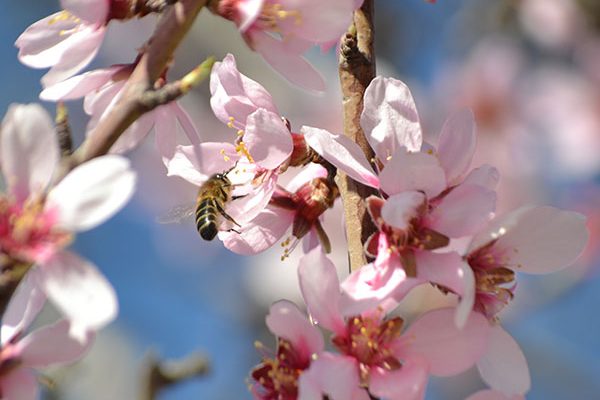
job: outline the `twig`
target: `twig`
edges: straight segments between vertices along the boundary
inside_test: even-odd
[[[159,392],[163,389],[186,380],[206,375],[209,371],[209,363],[207,359],[201,355],[197,354],[193,354],[181,360],[161,362],[152,354],[147,357],[144,378],[144,390],[139,400],[154,400]]]
[[[365,0],[361,8],[355,12],[353,23],[342,40],[339,67],[340,82],[343,96],[343,112],[344,134],[359,145],[369,161],[373,158],[374,154],[367,141],[360,125],[360,117],[363,107],[363,96],[366,88],[375,76],[374,30],[373,23],[374,0]],[[346,230],[351,271],[358,269],[367,262],[363,246],[364,242],[376,229],[367,212],[364,199],[375,192],[370,188],[356,182],[343,173],[338,172],[337,182],[343,202],[346,221]]]
[[[57,103],[56,109],[55,126],[56,131],[58,139],[59,147],[62,157],[67,157],[71,155],[73,150],[73,145],[70,125],[69,124],[68,113],[68,109],[62,101]]]

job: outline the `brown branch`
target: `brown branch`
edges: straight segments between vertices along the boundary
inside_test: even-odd
[[[197,15],[206,4],[207,0],[181,0],[168,9],[163,15],[153,35],[148,42],[143,54],[123,90],[123,95],[107,117],[102,119],[96,128],[94,134],[84,141],[80,148],[76,150],[72,157],[66,160],[60,172],[57,177],[57,181],[61,179],[74,167],[96,157],[106,154],[122,133],[138,118],[147,110],[140,100],[145,92],[154,89],[154,85],[170,62],[175,50],[191,27]]]
[[[62,157],[66,157],[70,156],[73,150],[73,145],[70,124],[69,126],[68,109],[62,101],[57,103],[56,110],[55,123],[56,135],[57,133],[59,147]]]
[[[146,91],[140,96],[139,101],[146,112],[150,111],[158,106],[163,105],[175,100],[188,93],[194,87],[208,77],[215,61],[215,57],[208,57],[203,63],[187,74],[181,79],[171,83],[166,84],[158,89]]]
[[[163,389],[186,380],[206,375],[209,371],[209,363],[207,359],[201,355],[197,354],[193,354],[182,360],[163,362],[157,360],[155,356],[151,354],[147,358],[144,376],[144,389],[139,400],[154,400],[159,392]]]
[[[374,0],[365,0],[361,8],[355,12],[353,23],[342,40],[339,67],[339,75],[343,98],[343,112],[344,134],[359,145],[369,161],[373,158],[374,154],[367,141],[360,125],[360,117],[363,107],[363,96],[366,88],[375,76],[374,30],[373,25]],[[370,188],[356,182],[343,173],[338,171],[337,182],[344,206],[350,265],[351,272],[367,263],[363,245],[368,237],[376,230],[367,212],[364,199],[375,192]]]

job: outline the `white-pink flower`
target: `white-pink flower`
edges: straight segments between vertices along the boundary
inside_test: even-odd
[[[0,357],[0,391],[4,400],[34,400],[38,398],[38,384],[34,369],[63,364],[71,363],[82,357],[92,344],[94,336],[91,332],[86,334],[81,340],[76,340],[69,335],[70,327],[68,320],[61,320],[51,325],[42,327],[30,333],[26,332],[29,326],[45,303],[45,297],[29,279],[25,278],[21,283],[10,302],[4,315],[1,330]]]
[[[213,66],[210,83],[211,95],[211,106],[216,116],[225,124],[237,132],[232,143],[205,143],[188,146],[178,146],[173,159],[168,163],[169,175],[177,175],[200,187],[213,174],[228,171],[227,175],[234,186],[234,196],[240,197],[226,205],[226,212],[241,225],[240,234],[233,232],[223,232],[220,236],[225,242],[226,247],[243,254],[253,254],[266,249],[282,236],[292,222],[289,218],[278,220],[275,228],[281,235],[272,235],[269,221],[275,221],[279,212],[294,216],[290,209],[274,211],[266,209],[276,189],[279,176],[291,165],[302,165],[308,162],[307,148],[302,136],[292,133],[288,123],[281,117],[271,96],[262,86],[239,72],[231,53]],[[304,236],[313,224],[313,219],[297,236]],[[282,197],[291,197],[283,190],[278,190]]]
[[[96,158],[75,168],[56,185],[51,187],[52,177],[59,163],[59,150],[51,119],[39,105],[12,105],[3,120],[0,140],[1,166],[8,193],[0,196],[0,250],[14,261],[35,264],[29,275],[71,322],[71,334],[82,339],[87,331],[100,328],[112,320],[117,314],[117,302],[113,288],[93,264],[64,249],[71,241],[73,232],[88,230],[102,223],[122,208],[133,194],[136,177],[125,158],[110,155]]]
[[[344,285],[345,292],[355,300],[378,302],[391,295],[400,300],[411,288],[420,283],[431,282],[452,290],[463,298],[464,309],[471,310],[472,300],[464,296],[472,282],[470,271],[457,252],[441,253],[437,250],[446,247],[451,239],[472,235],[486,224],[495,208],[496,195],[494,189],[498,179],[496,168],[486,165],[468,172],[475,147],[476,139],[474,118],[470,111],[461,111],[448,118],[443,127],[436,147],[423,142],[418,113],[408,87],[400,81],[389,78],[376,77],[365,91],[361,125],[368,141],[375,153],[374,163],[381,172],[376,175],[358,146],[341,135],[334,135],[321,129],[302,127],[308,146],[359,182],[379,189],[382,196],[367,199],[368,210],[378,230],[366,243],[366,250],[376,261],[356,271]]]
[[[236,253],[246,255],[259,253],[266,250],[281,240],[291,228],[291,234],[280,243],[284,249],[282,260],[286,258],[296,247],[300,242],[304,241],[304,252],[308,251],[321,243],[326,250],[330,252],[330,242],[321,224],[322,214],[332,206],[339,193],[337,187],[327,179],[327,171],[319,165],[311,164],[291,181],[286,190],[278,186],[273,193],[268,204],[250,219],[244,219],[244,214],[235,208],[235,201],[229,209],[234,217],[244,221],[237,232],[220,232],[219,237],[227,248]]]
[[[310,365],[315,355],[321,353],[324,348],[324,341],[322,335],[293,303],[282,300],[272,305],[266,320],[267,325],[270,331],[277,336],[277,348],[275,354],[268,354],[266,348],[260,347],[264,354],[261,363],[251,371],[251,376],[253,380],[250,389],[255,399],[265,400],[280,399],[290,400],[298,398],[298,391],[299,377]]]
[[[53,14],[31,25],[17,39],[15,44],[19,49],[18,59],[24,64],[34,68],[52,68],[42,79],[43,86],[48,86],[61,81],[75,74],[88,65],[97,53],[103,40],[105,33],[110,11],[110,0],[88,0],[84,1],[68,0],[61,0],[63,11]]]
[[[91,71],[75,76],[47,87],[40,93],[40,99],[54,101],[72,100],[84,97],[84,110],[91,117],[87,127],[87,136],[94,136],[94,130],[103,118],[109,114],[117,103],[121,99],[126,82],[136,64],[124,64]],[[177,101],[171,101],[144,114],[133,122],[123,133],[111,148],[111,153],[119,154],[134,149],[154,128],[156,146],[166,166],[174,159],[177,147],[177,133],[180,129],[192,144],[200,143],[199,135],[191,118]]]
[[[328,368],[319,368],[320,379],[311,379],[311,371],[319,362],[319,358],[301,378],[316,386],[325,382],[341,386],[349,382],[336,382],[337,367],[347,370],[349,361],[353,366],[354,380],[376,397],[391,399],[422,399],[429,375],[448,376],[457,374],[472,366],[486,350],[489,325],[484,317],[476,313],[471,314],[462,330],[455,327],[452,309],[436,310],[423,315],[401,333],[403,322],[401,318],[385,318],[385,312],[396,305],[389,302],[381,304],[357,314],[354,307],[344,302],[335,268],[320,248],[315,248],[301,260],[298,271],[302,293],[313,321],[333,333],[332,342],[342,356],[331,355],[327,361]],[[312,386],[311,393],[328,394],[324,388]]]
[[[322,77],[302,55],[311,47],[316,44],[327,46],[338,40],[350,25],[353,11],[361,5],[363,1],[349,0],[333,0],[325,2],[318,0],[226,0],[217,2],[214,12],[234,22],[237,26],[250,48],[257,52],[278,72],[291,82],[305,88],[323,92],[325,85]]]
[[[581,214],[545,206],[525,206],[492,221],[488,226],[474,237],[469,246],[465,259],[473,272],[475,280],[467,295],[475,297],[473,308],[493,320],[512,298],[516,285],[514,272],[522,272],[532,274],[545,274],[558,271],[571,265],[583,251],[587,243],[589,234],[586,224],[586,218]]]

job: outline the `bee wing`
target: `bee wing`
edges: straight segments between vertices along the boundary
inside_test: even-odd
[[[196,204],[194,203],[176,206],[171,209],[165,214],[156,218],[156,221],[161,224],[165,224],[180,223],[187,219],[194,216],[196,208]]]

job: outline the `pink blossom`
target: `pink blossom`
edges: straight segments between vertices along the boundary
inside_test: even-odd
[[[25,278],[21,283],[10,302],[3,319],[1,330],[0,367],[0,390],[4,400],[34,400],[38,398],[38,386],[36,377],[33,369],[47,367],[53,365],[67,364],[77,360],[88,350],[93,341],[93,333],[88,333],[80,340],[74,340],[69,334],[70,329],[69,322],[65,320],[58,321],[52,325],[42,327],[26,335],[27,329],[45,303],[45,297],[30,279]]]
[[[531,274],[545,274],[555,272],[571,265],[584,250],[589,234],[586,225],[586,218],[581,214],[549,207],[523,207],[494,220],[473,238],[465,258],[473,272],[476,284],[469,290],[474,291],[475,299],[474,309],[492,320],[512,299],[515,286],[515,272],[523,272]]]
[[[264,400],[295,400],[298,396],[298,378],[311,364],[313,356],[323,351],[324,347],[323,337],[317,328],[312,325],[293,303],[283,300],[272,305],[265,321],[271,332],[277,336],[277,349],[275,355],[265,354],[261,363],[253,369],[251,374],[253,381],[251,387],[254,398]]]
[[[325,2],[314,0],[228,0],[217,2],[213,11],[236,24],[250,48],[257,52],[278,72],[291,82],[305,88],[323,92],[325,85],[322,77],[302,55],[314,44],[329,45],[340,38],[350,24],[353,12],[363,2],[354,0],[338,0]]]
[[[446,309],[433,311],[423,315],[401,334],[403,322],[401,318],[385,318],[385,307],[378,306],[354,315],[354,308],[344,304],[335,267],[319,247],[302,258],[298,271],[301,289],[312,319],[324,328],[333,332],[332,342],[342,355],[328,362],[332,365],[346,365],[349,357],[353,358],[355,379],[363,387],[367,387],[372,395],[389,399],[418,399],[423,398],[428,375],[447,376],[458,374],[471,366],[479,359],[486,349],[489,326],[485,318],[475,313],[471,314],[461,331],[454,326],[452,310]],[[336,368],[323,369],[320,381],[310,380],[314,384],[321,382],[336,382],[333,378],[336,373]],[[324,389],[313,387],[313,392],[328,393]],[[338,384],[345,385],[345,381]]]
[[[486,396],[494,395],[499,396],[499,392],[511,400],[523,398],[525,394],[529,391],[531,384],[529,369],[525,357],[516,341],[498,324],[490,330],[489,341],[486,352],[482,356],[477,362],[477,368],[483,380],[496,392]],[[495,399],[493,396],[489,399]]]
[[[106,0],[97,0],[85,1],[65,0],[61,2],[64,10],[47,17],[31,25],[17,39],[15,44],[19,49],[19,60],[26,65],[35,68],[52,68],[42,79],[43,86],[49,86],[72,76],[89,64],[97,53],[105,35],[110,9],[110,2]]]
[[[267,207],[263,209],[250,220],[245,220],[238,232],[220,232],[219,237],[223,240],[225,247],[239,254],[254,254],[264,251],[282,239],[291,228],[291,235],[285,239],[281,243],[284,248],[283,260],[292,252],[302,239],[304,239],[304,250],[308,251],[317,245],[320,241],[326,249],[330,250],[329,240],[321,224],[320,217],[327,209],[331,208],[338,195],[337,187],[326,178],[327,173],[325,169],[315,164],[311,164],[288,185],[288,190],[277,187],[271,197]],[[234,215],[244,217],[239,211],[233,210]]]
[[[226,211],[242,227],[234,232],[221,232],[220,237],[231,250],[243,254],[253,254],[264,250],[280,239],[290,225],[295,224],[294,233],[296,238],[301,238],[313,228],[323,232],[317,217],[330,206],[332,194],[323,195],[324,200],[314,205],[307,205],[308,196],[315,191],[321,193],[330,186],[316,180],[303,188],[297,187],[299,193],[287,192],[282,189],[276,189],[279,176],[291,165],[300,165],[309,162],[305,154],[308,150],[301,135],[293,134],[287,121],[280,116],[271,96],[261,85],[238,72],[233,55],[227,55],[222,62],[215,63],[211,75],[211,106],[216,116],[229,127],[236,130],[234,144],[224,143],[208,143],[178,147],[174,157],[168,165],[170,175],[177,175],[200,187],[212,174],[227,171],[227,175],[234,186],[234,196],[239,197],[227,204]],[[295,218],[295,210],[307,206],[302,217]],[[270,202],[281,204],[265,209]],[[311,176],[306,182],[319,176]]]
[[[109,218],[122,208],[132,195],[136,178],[126,159],[113,155],[100,157],[76,167],[55,186],[50,187],[52,176],[59,162],[59,151],[52,123],[46,112],[38,105],[11,105],[2,123],[1,150],[2,170],[8,190],[0,199],[0,247],[3,253],[15,260],[35,264],[29,275],[71,322],[70,330],[73,335],[82,338],[88,330],[99,328],[111,321],[116,315],[117,305],[113,288],[93,264],[64,249],[72,241],[73,232],[91,229]]]
[[[461,309],[471,310],[472,300],[467,289],[472,285],[472,273],[457,252],[441,253],[436,251],[447,246],[451,238],[459,238],[474,234],[486,224],[495,208],[497,172],[494,167],[484,166],[468,172],[476,142],[474,118],[471,112],[463,111],[453,114],[444,124],[436,147],[423,143],[418,114],[410,91],[402,82],[388,78],[376,77],[366,90],[361,125],[375,154],[375,164],[382,169],[377,177],[357,145],[342,137],[317,128],[303,127],[302,131],[309,146],[323,157],[361,183],[379,188],[383,198],[373,197],[367,199],[367,208],[378,230],[366,243],[366,252],[377,260],[355,272],[344,286],[347,296],[367,303],[380,301],[387,296],[394,296],[398,301],[413,287],[420,283],[431,282],[450,290],[462,297]],[[456,321],[462,326],[465,314]],[[398,267],[405,271],[397,272]]]
[[[124,87],[135,64],[124,64],[87,72],[70,78],[47,87],[40,94],[41,99],[50,101],[71,100],[84,97],[84,111],[91,116],[87,128],[87,136],[94,135],[94,130],[101,120],[107,116],[122,97]],[[181,130],[192,144],[198,144],[200,141],[198,132],[191,118],[176,100],[156,108],[146,113],[132,123],[111,148],[111,153],[122,153],[135,148],[154,128],[156,146],[167,168],[175,156],[177,145],[177,132]]]

